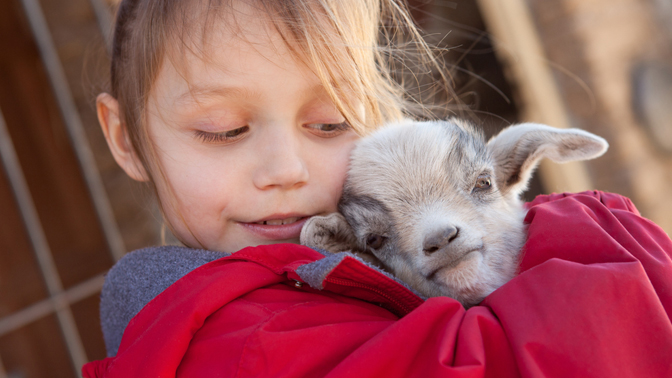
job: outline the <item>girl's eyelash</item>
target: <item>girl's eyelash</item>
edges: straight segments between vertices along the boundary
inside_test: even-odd
[[[312,129],[321,134],[327,136],[334,136],[343,132],[347,131],[352,127],[346,122],[339,123],[321,123],[309,124],[305,126]],[[322,128],[326,128],[326,130]]]
[[[198,130],[195,133],[198,138],[207,143],[222,143],[233,142],[239,139],[249,130],[249,126],[246,126],[223,132],[214,133]],[[305,125],[312,130],[312,132],[321,136],[328,137],[334,137],[342,133],[351,129],[351,126],[346,122],[339,123],[318,123]]]
[[[234,141],[238,139],[245,133],[249,130],[249,126],[242,127],[224,132],[216,133],[212,133],[199,130],[196,131],[196,136],[204,142],[209,143],[213,143],[230,142]]]

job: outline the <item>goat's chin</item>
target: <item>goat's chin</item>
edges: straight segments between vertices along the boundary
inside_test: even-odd
[[[516,252],[511,252],[503,254],[502,251],[486,251],[475,251],[466,256],[464,260],[454,267],[438,271],[432,280],[425,280],[414,285],[419,292],[428,297],[441,296],[446,296],[457,299],[466,309],[481,302],[485,297],[510,280],[516,274],[516,257],[510,256]],[[507,259],[501,258],[505,254]]]

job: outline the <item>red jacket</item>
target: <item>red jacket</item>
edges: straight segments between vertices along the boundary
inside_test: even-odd
[[[396,281],[350,257],[343,258],[321,281],[322,290],[311,288],[297,271],[324,256],[308,248],[286,244],[248,248],[195,269],[153,299],[128,323],[116,356],[84,365],[83,377],[519,377],[672,377],[672,241],[658,226],[640,216],[628,198],[600,192],[585,193],[542,196],[527,206],[528,240],[524,248],[520,274],[485,299],[482,304],[466,310],[452,298],[438,297],[424,301]]]

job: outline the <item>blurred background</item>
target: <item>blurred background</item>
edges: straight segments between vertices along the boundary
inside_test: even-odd
[[[161,243],[161,218],[150,191],[127,178],[112,159],[98,125],[94,108],[95,95],[105,88],[108,72],[107,50],[116,0],[0,0],[0,253],[0,378],[47,377],[77,377],[83,362],[106,357],[98,317],[98,296],[106,271],[127,251]],[[596,189],[621,193],[631,198],[643,215],[672,232],[672,1],[666,0],[409,0],[414,16],[433,43],[443,46],[460,100],[473,108],[472,117],[489,135],[514,122],[533,121],[560,127],[578,127],[605,137],[612,146],[605,156],[589,163],[561,165],[543,163],[526,198],[542,193]]]

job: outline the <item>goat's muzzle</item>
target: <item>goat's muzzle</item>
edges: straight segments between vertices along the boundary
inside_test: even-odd
[[[426,255],[430,255],[442,249],[446,248],[448,245],[459,237],[459,228],[454,226],[448,226],[429,233],[425,236],[423,243],[423,251]]]

